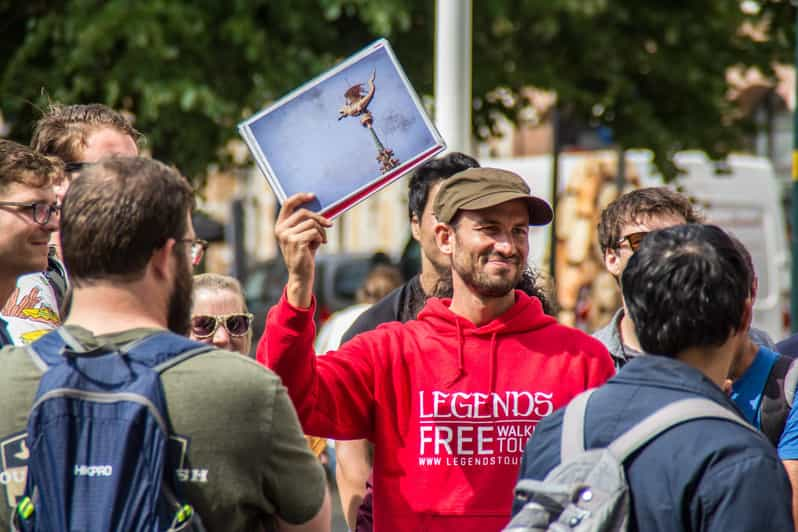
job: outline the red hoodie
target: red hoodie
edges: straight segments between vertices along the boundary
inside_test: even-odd
[[[257,359],[276,372],[287,387],[306,433],[338,439],[367,438],[374,443],[374,530],[406,530],[480,532],[500,530],[509,520],[514,487],[524,446],[538,420],[562,406],[581,391],[600,385],[615,373],[612,361],[603,344],[580,331],[562,325],[543,313],[540,301],[516,290],[516,303],[501,316],[479,327],[448,309],[450,301],[431,298],[415,321],[387,323],[359,335],[335,351],[317,358],[313,351],[315,301],[309,310],[292,307],[284,298],[267,314],[266,329],[257,348]]]

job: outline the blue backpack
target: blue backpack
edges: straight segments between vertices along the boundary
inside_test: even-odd
[[[169,367],[214,348],[169,332],[157,333],[120,348],[107,345],[88,351],[63,327],[42,337],[28,347],[33,360],[44,371],[28,420],[26,443],[30,454],[25,495],[20,501],[13,516],[12,529],[26,531],[155,531],[202,530],[201,522],[190,506],[179,501],[174,491],[173,467],[167,467],[167,444],[171,429],[159,374]]]

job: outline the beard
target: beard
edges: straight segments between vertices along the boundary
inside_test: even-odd
[[[456,252],[452,259],[452,268],[467,286],[479,295],[485,297],[502,297],[513,291],[521,278],[524,268],[522,264],[522,258],[518,255],[507,257],[493,253],[486,253],[478,255],[471,255]],[[495,259],[507,261],[509,266],[514,266],[516,271],[512,274],[509,273],[503,276],[498,274],[490,275],[483,269],[487,262]],[[459,245],[457,249],[463,249]]]
[[[172,290],[168,303],[167,326],[169,330],[177,334],[186,336],[189,334],[191,321],[191,311],[193,284],[193,279],[192,272],[185,253],[176,252],[177,272]]]

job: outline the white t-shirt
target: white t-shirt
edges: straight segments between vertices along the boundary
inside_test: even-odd
[[[7,331],[15,345],[26,345],[59,326],[61,322],[57,300],[53,289],[44,273],[34,273],[18,277],[16,288],[9,298],[0,312],[0,316],[7,322]]]

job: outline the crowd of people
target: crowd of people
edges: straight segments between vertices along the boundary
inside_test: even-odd
[[[554,488],[552,478],[589,449],[615,449],[629,492],[627,511],[603,515],[587,484],[566,495],[570,527],[588,519],[615,519],[632,531],[792,531],[798,518],[792,486],[798,486],[798,415],[792,407],[798,372],[792,357],[796,338],[776,343],[764,332],[751,327],[758,284],[750,254],[732,234],[706,223],[687,198],[665,186],[622,193],[602,213],[597,234],[606,267],[622,288],[622,309],[594,335],[557,323],[552,303],[529,264],[530,227],[551,224],[554,213],[520,175],[484,166],[468,155],[453,152],[419,166],[408,183],[409,224],[421,250],[421,273],[402,284],[395,269],[376,267],[359,294],[359,306],[337,316],[317,337],[313,289],[316,256],[333,222],[303,207],[314,195],[294,194],[282,204],[274,230],[289,275],[280,301],[269,310],[262,338],[252,338],[252,315],[237,280],[218,274],[192,275],[207,246],[191,225],[195,192],[179,170],[138,154],[143,137],[121,114],[100,104],[53,106],[38,120],[30,147],[0,139],[0,355],[0,522],[20,530],[242,530],[324,531],[331,527],[331,501],[325,471],[317,455],[327,438],[335,440],[337,478],[345,517],[350,530],[422,530],[426,531],[547,530],[548,520],[562,518],[542,492]],[[660,427],[657,421],[687,403],[707,406]],[[150,383],[147,401],[123,387]],[[617,452],[619,441],[631,440],[628,452]],[[147,407],[127,415],[131,403]]]

